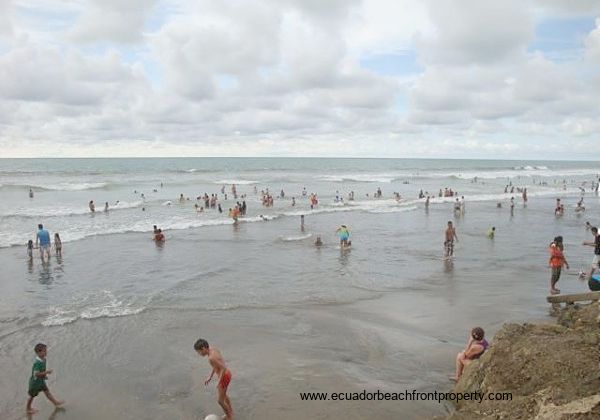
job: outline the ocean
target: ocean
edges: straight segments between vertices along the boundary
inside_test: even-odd
[[[136,159],[0,159],[0,355],[4,368],[0,380],[0,418],[22,418],[34,344],[41,340],[49,345],[48,365],[56,370],[48,383],[55,395],[68,401],[65,411],[54,413],[42,396],[35,401],[43,416],[67,419],[197,419],[219,411],[215,389],[202,384],[210,369],[191,347],[198,337],[204,337],[222,351],[234,374],[229,393],[238,419],[371,418],[425,418],[446,413],[452,407],[435,402],[308,402],[300,400],[299,392],[405,391],[447,391],[456,353],[460,351],[472,326],[481,325],[490,336],[506,321],[546,320],[549,276],[547,246],[556,234],[565,237],[565,252],[571,266],[557,285],[564,292],[583,292],[587,286],[576,278],[580,268],[588,268],[594,251],[580,242],[593,239],[584,223],[600,224],[600,200],[591,187],[600,172],[599,162],[384,159],[245,158],[144,158]],[[34,237],[38,222],[63,241],[62,257],[53,257],[43,264],[36,249],[29,262],[25,244]],[[449,219],[455,223],[459,239],[452,262],[442,260],[444,228]],[[203,194],[217,194],[224,213],[210,208],[199,214],[194,206]],[[341,251],[335,231],[342,223],[350,227],[352,248]],[[437,196],[447,187],[465,198],[465,214],[453,213],[454,197]],[[235,225],[226,213],[238,202],[247,201],[248,213]],[[167,238],[161,247],[152,242],[152,225],[162,228]],[[275,197],[272,208],[261,205],[261,191],[268,191]],[[563,218],[554,216],[555,198],[561,198],[566,208]],[[574,212],[575,204],[583,195],[586,212]],[[320,202],[311,210],[307,195],[316,193]],[[418,192],[432,196],[428,210]],[[485,232],[495,225],[496,238],[489,240]],[[316,236],[322,236],[324,246],[313,246]],[[526,206],[518,189],[527,187]],[[97,207],[94,214],[87,207],[91,199]],[[510,197],[516,198],[513,213],[509,205]],[[239,197],[232,197],[234,183]]]

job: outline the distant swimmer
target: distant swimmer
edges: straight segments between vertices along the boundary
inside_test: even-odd
[[[452,221],[448,221],[447,225],[447,229],[445,230],[444,253],[444,258],[449,259],[453,256],[454,246],[454,241],[458,242],[458,238],[456,232],[456,230],[453,225]]]
[[[430,197],[429,194],[426,198],[425,205],[425,209],[429,209],[430,201]]]
[[[29,198],[33,198],[34,197],[34,193],[32,189],[30,187],[29,192]]]
[[[342,248],[347,247],[351,245],[350,239],[349,241],[350,234],[349,230],[346,225],[341,225],[336,231],[339,237],[340,241],[340,245]]]
[[[56,255],[60,257],[61,255],[62,257],[62,243],[59,233],[55,233],[54,238],[54,246]]]
[[[316,246],[322,246],[323,244],[322,240],[320,235],[319,234],[316,238],[315,243]]]
[[[554,212],[555,212],[555,216],[562,216],[562,212],[563,210],[560,198],[557,198]]]
[[[497,202],[496,207],[498,208],[502,208],[502,203],[501,202]]]
[[[586,221],[585,225],[586,229],[586,230],[590,230],[593,227],[589,221]]]
[[[161,229],[158,229],[153,238],[157,243],[166,241],[165,240],[165,237]]]
[[[292,197],[292,201],[291,205],[292,207],[296,205],[296,202],[295,197]]]
[[[456,198],[454,205],[454,211],[456,214],[460,214],[461,210],[461,205],[458,198]]]
[[[495,227],[493,227],[489,229],[487,233],[487,237],[490,239],[494,239],[495,235]]]
[[[524,188],[522,194],[522,198],[525,206],[527,203],[528,199],[527,192],[527,188]]]
[[[511,215],[514,211],[514,208],[515,204],[514,197],[511,197],[510,202],[510,207]]]
[[[44,229],[42,224],[38,224],[38,230],[36,236],[36,240],[35,245],[37,249],[39,242],[40,256],[43,262],[44,260],[44,254],[46,254],[47,258],[50,259],[50,246],[51,248],[50,240],[50,236],[48,231]]]
[[[89,203],[89,208],[92,213],[95,213],[95,205],[92,199]]]
[[[261,214],[261,215],[258,216],[262,219],[261,220],[265,221],[269,221],[269,219],[265,217],[265,216]]]
[[[185,201],[185,199],[183,193],[181,193],[180,196],[179,201],[180,203],[184,203]]]
[[[218,212],[221,213],[223,212],[220,202],[218,205]]]
[[[105,202],[104,212],[108,212],[109,208],[109,206],[108,202]]]
[[[583,206],[583,197],[581,197],[581,199],[577,202],[575,210],[575,212],[580,213],[585,211],[585,206]]]

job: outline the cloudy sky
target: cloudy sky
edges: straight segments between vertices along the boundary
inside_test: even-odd
[[[600,0],[74,0],[0,0],[0,157],[59,156],[327,156],[521,158],[598,160],[600,149]]]

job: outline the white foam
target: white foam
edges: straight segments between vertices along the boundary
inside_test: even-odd
[[[145,306],[136,307],[131,304],[126,304],[121,300],[117,299],[111,291],[104,290],[97,292],[93,292],[78,299],[65,307],[57,307],[52,309],[52,311],[41,324],[44,326],[59,326],[74,322],[79,319],[94,319],[106,317],[117,317],[135,315],[140,313],[145,310]]]
[[[214,184],[227,185],[233,185],[231,184],[240,185],[245,185],[258,184],[258,182],[257,181],[247,180],[237,180],[233,179],[235,180],[224,180],[214,181]]]
[[[372,174],[351,174],[329,175],[320,176],[319,178],[325,181],[334,182],[355,182],[378,183],[389,183],[393,182],[396,178],[406,176],[405,174],[399,174],[401,173],[394,174],[384,173],[376,174],[378,173]]]
[[[0,216],[5,217],[11,216],[34,217],[43,217],[64,216],[88,214],[91,213],[86,202],[85,204],[80,207],[54,206],[38,207],[21,207],[11,211],[10,213],[2,213]],[[129,202],[121,201],[117,204],[113,205],[109,204],[109,211],[135,208],[143,204],[143,201]],[[97,212],[102,212],[104,207],[103,203],[98,203]]]
[[[65,191],[80,191],[85,190],[98,189],[106,187],[109,184],[105,182],[93,183],[74,183],[62,182],[64,183],[48,184],[44,183],[30,184],[5,184],[6,187],[18,187],[27,189],[31,188],[35,190],[42,190]]]
[[[305,240],[311,237],[313,235],[309,233],[309,234],[302,235],[298,236],[282,237],[281,240],[286,242],[299,241]]]

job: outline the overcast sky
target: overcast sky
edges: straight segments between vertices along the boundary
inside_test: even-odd
[[[570,159],[598,160],[600,149],[600,0],[100,0],[0,0],[0,157],[71,156],[315,156]]]

